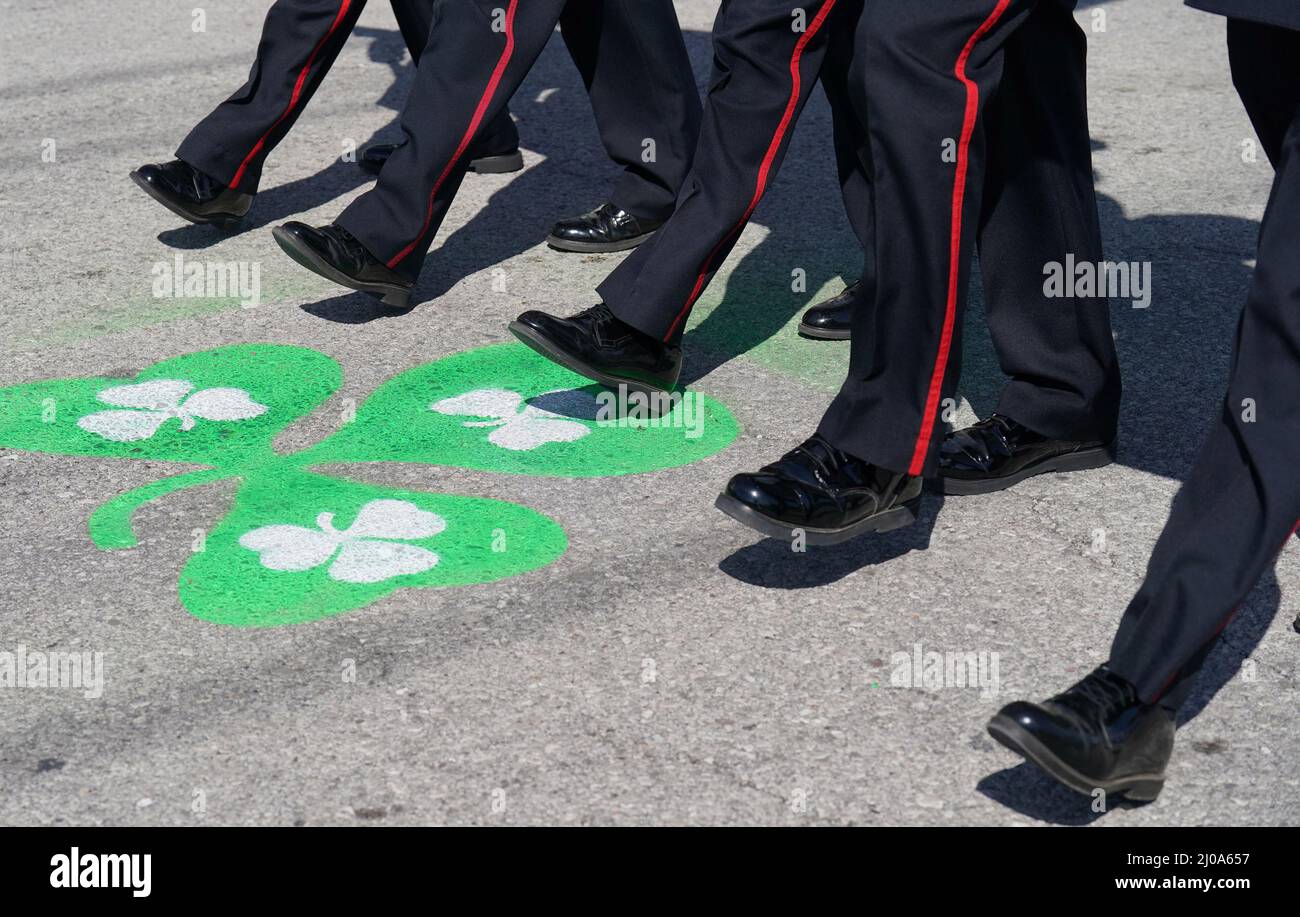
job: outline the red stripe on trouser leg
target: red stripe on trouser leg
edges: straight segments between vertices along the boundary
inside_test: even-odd
[[[272,126],[258,141],[240,164],[229,187],[233,189],[237,189],[249,165],[262,150],[268,138],[293,111],[297,106],[311,69],[322,48],[335,33],[344,19],[351,4],[351,0],[342,0],[339,9],[326,34],[312,50],[305,65],[298,75],[289,103],[285,110]]]
[[[1241,605],[1245,598],[1244,596],[1241,601],[1224,617],[1207,643],[1219,637],[1240,610]],[[1151,703],[1155,703],[1159,701],[1176,681],[1182,670],[1178,669],[1171,673],[1152,698]],[[1276,552],[1279,556],[1291,537],[1295,536],[1300,529],[1300,519],[1298,519],[1291,530],[1283,539]],[[1255,584],[1251,584],[1248,591],[1253,590]]]
[[[663,340],[669,341],[703,291],[714,259],[724,246],[744,228],[764,194],[773,164],[792,121],[801,93],[802,82],[799,68],[803,50],[820,29],[837,0],[826,0],[813,20],[797,42],[790,61],[790,68],[792,83],[791,93],[779,124],[762,161],[756,182],[754,194],[742,218],[712,249],[701,268],[687,301],[674,320]]]
[[[432,222],[434,202],[439,191],[471,144],[483,121],[486,111],[502,80],[515,48],[514,31],[514,22],[519,0],[511,0],[507,12],[505,26],[506,44],[490,78],[489,82],[477,105],[471,121],[451,159],[446,164],[436,181],[429,195],[425,219],[420,232],[403,250],[386,263],[389,268],[394,269],[414,250],[427,232]]]
[[[998,0],[995,9],[968,39],[960,54],[954,69],[955,77],[965,86],[966,102],[953,187],[950,244],[949,276],[944,318],[939,348],[931,378],[919,433],[908,472],[912,475],[921,475],[932,434],[951,345],[951,339],[955,321],[961,263],[960,257],[970,141],[973,135],[979,108],[979,86],[966,75],[966,65],[975,46],[996,24],[1010,4],[1010,0]]]

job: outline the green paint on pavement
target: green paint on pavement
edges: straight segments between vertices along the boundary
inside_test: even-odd
[[[835,276],[810,293],[791,293],[765,275],[756,278],[742,277],[733,272],[722,282],[716,279],[693,309],[683,344],[688,352],[704,351],[725,360],[743,358],[763,368],[798,380],[814,388],[829,392],[838,391],[848,371],[849,343],[806,339],[798,334],[799,321],[808,306],[839,294],[847,283]],[[742,307],[744,315],[735,314]]]
[[[179,596],[190,613],[203,620],[241,627],[269,627],[317,620],[367,605],[400,588],[461,586],[502,579],[545,566],[565,553],[568,538],[557,522],[526,507],[489,499],[399,490],[298,472],[251,477],[238,492],[233,510],[206,538],[203,551],[195,553],[180,574]]]
[[[523,345],[512,343],[479,348],[409,370],[385,383],[361,406],[354,421],[304,455],[307,463],[374,461],[418,462],[497,472],[564,477],[616,476],[690,464],[724,449],[738,434],[738,423],[720,403],[688,391],[671,412],[655,418],[619,410],[610,392],[544,359]]]
[[[567,538],[558,523],[526,507],[494,500],[398,490],[332,478],[308,470],[311,465],[402,461],[521,474],[581,477],[631,474],[687,464],[724,449],[739,432],[736,422],[722,405],[691,392],[673,412],[655,420],[603,417],[601,390],[515,344],[481,348],[409,370],[382,386],[348,425],[313,448],[290,455],[275,454],[271,442],[285,426],[322,404],[342,383],[341,369],[332,359],[307,348],[252,343],[190,354],[157,363],[131,379],[89,378],[48,381],[0,389],[0,446],[44,453],[197,463],[211,468],[170,476],[116,497],[93,512],[87,523],[93,543],[104,550],[134,547],[131,516],[140,505],[179,490],[233,477],[242,481],[233,508],[204,539],[180,576],[181,603],[197,618],[238,627],[268,627],[316,620],[363,607],[399,588],[456,586],[493,581],[543,567],[565,553]]]
[[[216,469],[176,475],[133,489],[114,498],[98,507],[89,518],[88,527],[92,542],[102,550],[116,550],[137,547],[138,541],[131,525],[131,517],[140,506],[173,492],[191,487],[227,479],[232,476],[230,472]]]
[[[184,355],[155,364],[131,379],[86,378],[40,382],[0,389],[0,445],[48,453],[192,462],[232,469],[259,464],[275,457],[270,444],[279,431],[326,400],[341,384],[342,372],[335,360],[305,348],[268,344],[239,345]]]
[[[0,341],[0,352],[15,353],[28,348],[63,346],[118,333],[157,327],[180,321],[249,310],[239,295],[221,296],[188,296],[176,298],[147,295],[97,302],[70,313],[72,317],[50,316],[44,312],[33,312],[40,320],[33,320],[28,316],[16,316],[17,324]],[[277,277],[262,284],[259,309],[290,302],[326,299],[338,291],[337,286],[306,272],[295,272],[288,277]]]

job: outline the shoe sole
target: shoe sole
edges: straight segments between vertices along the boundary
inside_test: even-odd
[[[469,171],[479,174],[500,174],[516,172],[522,170],[524,166],[524,162],[521,152],[517,150],[510,153],[481,157],[471,160],[469,167]],[[382,169],[382,165],[376,167],[364,160],[358,163],[361,170],[371,175],[379,175]]]
[[[823,340],[847,340],[851,339],[851,331],[827,330],[810,325],[801,322],[798,328],[798,332],[801,336],[812,339]]]
[[[1009,717],[998,714],[988,724],[987,731],[996,741],[1042,769],[1065,786],[1090,797],[1096,789],[1102,789],[1109,795],[1117,795],[1134,802],[1145,803],[1155,800],[1161,791],[1166,779],[1165,774],[1136,774],[1109,781],[1096,781],[1085,776],[1060,759],[1034,736]]]
[[[153,199],[175,214],[194,224],[203,225],[211,225],[224,231],[232,231],[240,226],[243,220],[243,215],[229,214],[212,214],[204,215],[188,210],[166,197],[140,175],[138,171],[132,171],[129,176],[135,183]]]
[[[849,526],[838,529],[793,526],[766,516],[724,492],[715,500],[715,507],[734,520],[767,536],[785,539],[794,539],[796,530],[802,532],[808,545],[818,546],[835,545],[869,533],[884,533],[915,523],[920,502],[920,497],[872,516],[867,517]]]
[[[520,151],[516,150],[510,153],[475,158],[470,162],[469,171],[479,174],[500,174],[516,172],[522,170],[524,166],[524,160]]]
[[[988,479],[966,479],[941,477],[943,493],[949,495],[977,495],[998,492],[1009,488],[1029,478],[1047,473],[1089,470],[1104,467],[1114,462],[1116,457],[1116,445],[1101,446],[1062,455],[1003,477]]]
[[[284,252],[301,266],[344,287],[374,295],[379,296],[383,304],[397,308],[408,308],[411,289],[394,284],[366,283],[357,281],[338,270],[310,249],[300,246],[296,237],[279,227],[275,227],[272,232],[274,238]]]
[[[543,357],[577,374],[613,389],[625,386],[630,390],[646,394],[653,409],[656,399],[671,395],[672,390],[655,386],[640,380],[616,376],[594,368],[552,344],[547,338],[520,322],[514,320],[508,327],[509,331],[522,343]]]
[[[609,253],[623,251],[635,248],[652,237],[655,232],[651,232],[615,243],[600,243],[580,242],[562,239],[553,234],[549,235],[545,241],[548,246],[559,251],[577,253]]]

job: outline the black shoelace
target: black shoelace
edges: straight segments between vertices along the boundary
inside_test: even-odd
[[[1008,455],[1012,452],[1008,438],[1011,421],[999,414],[993,414],[988,418],[973,425],[965,431],[957,435],[957,441],[969,458],[986,471],[991,468],[993,457],[998,454]]]
[[[1083,713],[1099,712],[1101,720],[1107,720],[1113,713],[1133,705],[1137,702],[1136,692],[1132,685],[1109,672],[1104,666],[1091,673],[1067,692],[1054,699],[1057,703]]]
[[[813,466],[815,476],[829,492],[832,488],[831,482],[840,466],[849,461],[849,457],[820,437],[813,437],[798,447],[795,451],[807,456]]]
[[[606,324],[616,318],[608,307],[602,302],[575,315],[574,318],[586,318],[600,324]]]
[[[994,436],[1005,446],[1007,442],[1007,434],[1009,433],[1011,421],[1002,415],[993,413],[989,418],[974,425],[972,429],[980,431],[985,437]]]

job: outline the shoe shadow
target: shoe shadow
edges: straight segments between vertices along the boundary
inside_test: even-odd
[[[718,564],[719,570],[732,578],[753,586],[782,589],[810,589],[833,583],[866,567],[878,565],[916,550],[928,549],[935,521],[943,503],[942,495],[925,494],[917,521],[911,525],[882,534],[866,534],[845,543],[829,546],[808,546],[804,552],[792,551],[790,542],[777,538],[768,538],[735,551]]]
[[[1038,767],[1026,762],[985,777],[977,785],[976,790],[994,801],[1023,815],[1052,824],[1064,826],[1082,826],[1091,824],[1101,818],[1106,812],[1093,810],[1095,799],[1072,790],[1058,782]],[[1105,801],[1108,808],[1129,808],[1133,805],[1122,799]]]
[[[385,305],[377,298],[363,292],[351,292],[330,299],[301,304],[299,308],[316,317],[340,324],[363,324],[378,320],[403,317],[411,312],[415,306],[401,308]]]

